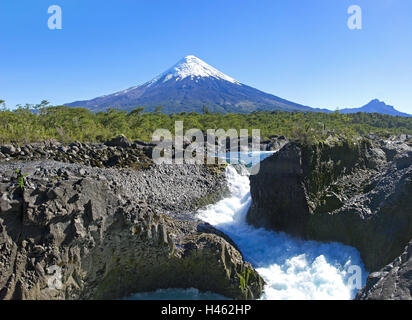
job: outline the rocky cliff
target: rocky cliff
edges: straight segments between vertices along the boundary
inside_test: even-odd
[[[194,218],[191,212],[201,206],[218,200],[227,191],[223,168],[218,166],[183,165],[179,166],[153,165],[145,154],[144,146],[128,145],[124,146],[114,145],[100,146],[81,144],[61,145],[53,142],[20,147],[12,146],[2,146],[3,163],[0,163],[0,299],[118,299],[136,292],[149,291],[161,288],[185,288],[194,287],[200,290],[215,292],[234,299],[251,299],[259,297],[263,289],[263,281],[250,264],[244,261],[241,254],[231,239],[211,226]],[[21,160],[38,159],[37,161],[16,161],[16,157]]]
[[[404,253],[379,271],[371,274],[369,276],[365,287],[359,291],[356,297],[357,300],[379,300],[383,299],[400,300],[412,300],[412,240],[405,249]]]
[[[256,226],[286,232],[303,238],[324,241],[336,241],[356,247],[360,252],[366,268],[370,271],[377,271],[400,255],[412,236],[412,147],[404,140],[398,139],[375,141],[364,139],[350,141],[346,139],[331,138],[322,143],[301,145],[296,143],[289,143],[277,153],[261,162],[259,174],[250,177],[253,202],[248,213],[248,222]]]

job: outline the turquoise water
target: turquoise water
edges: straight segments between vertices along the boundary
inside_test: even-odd
[[[201,292],[194,288],[189,289],[160,289],[154,292],[144,293],[138,293],[124,299],[125,300],[227,300],[227,298],[221,295],[209,292]]]

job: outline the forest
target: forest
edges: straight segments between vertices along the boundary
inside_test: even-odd
[[[222,114],[209,112],[205,106],[202,113],[189,113],[165,114],[161,112],[161,107],[157,108],[155,112],[145,113],[143,108],[136,108],[130,112],[110,109],[104,112],[94,113],[86,109],[61,106],[50,106],[46,100],[36,105],[19,106],[12,110],[7,109],[0,99],[0,143],[6,143],[13,142],[18,144],[43,141],[47,139],[55,139],[61,142],[103,142],[115,136],[122,134],[132,140],[151,141],[153,132],[157,129],[166,129],[173,133],[175,121],[183,121],[185,131],[196,127],[204,132],[208,129],[250,129],[260,129],[262,141],[275,135],[282,135],[292,139],[320,139],[331,134],[337,134],[350,137],[372,135],[380,137],[387,137],[391,135],[412,134],[412,118],[392,116],[372,113],[341,114],[337,111],[332,113],[268,111],[257,111],[249,114],[235,113]]]

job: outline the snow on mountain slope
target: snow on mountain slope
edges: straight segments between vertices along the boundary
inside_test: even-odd
[[[73,102],[65,105],[75,107],[84,107],[96,112],[105,110],[109,108],[116,108],[129,111],[138,107],[144,107],[146,111],[154,111],[157,106],[163,106],[162,111],[166,113],[191,112],[202,112],[203,105],[213,112],[251,112],[257,110],[282,110],[319,111],[280,98],[263,92],[243,84],[229,76],[221,72],[195,56],[190,55],[185,57],[172,67],[150,81],[138,86],[90,100]]]
[[[161,80],[164,82],[169,81],[172,79],[179,81],[189,77],[193,80],[196,78],[207,78],[209,77],[221,80],[229,81],[229,82],[240,85],[240,83],[234,79],[228,76],[216,69],[206,63],[200,59],[192,55],[188,55],[171,68],[164,73],[154,79],[149,83],[153,83]]]

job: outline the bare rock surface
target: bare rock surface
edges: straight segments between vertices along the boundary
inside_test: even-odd
[[[83,152],[88,146],[81,145],[77,154],[82,154],[78,163],[65,163],[52,160],[26,161],[7,161],[0,164],[0,299],[115,299],[124,297],[136,292],[150,291],[162,288],[196,288],[221,294],[233,299],[251,299],[259,297],[263,289],[263,281],[250,264],[244,261],[242,255],[231,239],[211,226],[194,218],[193,211],[200,207],[218,200],[227,193],[223,167],[192,165],[150,165],[144,170],[136,170],[126,166],[122,168],[92,167],[93,157],[86,166]],[[16,171],[20,169],[24,179],[24,188],[19,182]],[[130,155],[122,149],[120,159],[127,159]],[[126,145],[106,148],[130,148]],[[249,274],[247,283],[241,278]]]
[[[248,214],[248,222],[256,226],[286,232],[298,237],[328,242],[335,241],[356,247],[359,250],[367,270],[371,272],[366,285],[357,295],[357,299],[412,299],[412,242],[412,190],[412,147],[407,134],[385,140],[378,140],[374,137],[352,141],[333,138],[318,144],[307,145],[288,143],[277,153],[261,162],[259,174],[250,177],[251,183],[252,204]]]
[[[380,300],[384,299],[399,300],[412,300],[412,240],[405,249],[404,253],[399,257],[379,271],[373,273],[369,275],[366,285],[363,289],[359,291],[356,297],[357,300]]]
[[[357,141],[349,141],[342,139],[331,139],[322,143],[311,145],[287,144],[277,153],[263,161],[258,174],[250,178],[253,203],[248,214],[248,221],[255,226],[282,231],[302,238],[324,241],[336,241],[358,248],[368,271],[377,271],[400,255],[412,236],[412,147],[407,143],[399,139],[380,141],[361,139]]]

